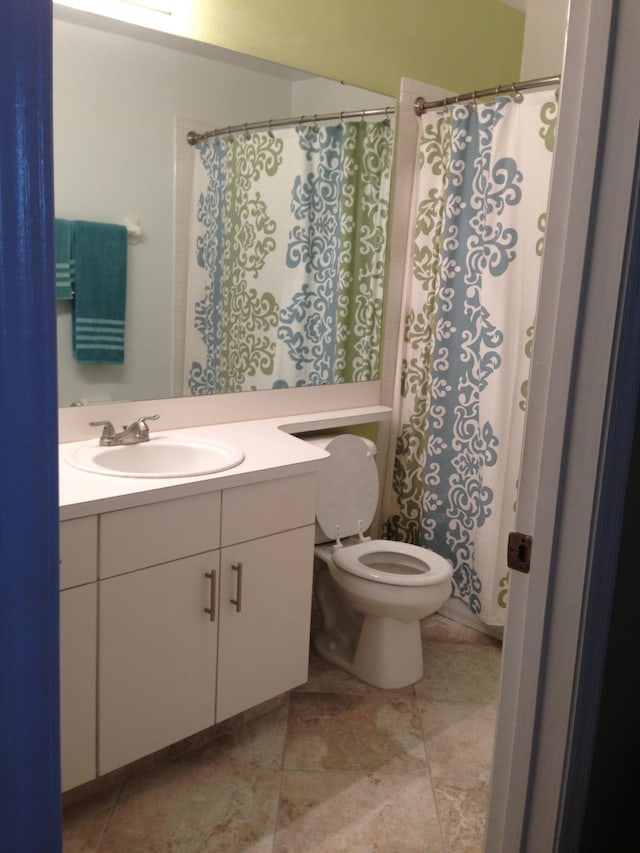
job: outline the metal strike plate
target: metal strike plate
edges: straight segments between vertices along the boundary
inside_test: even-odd
[[[507,563],[510,569],[524,573],[529,573],[532,548],[532,536],[515,531],[510,533],[508,538]]]

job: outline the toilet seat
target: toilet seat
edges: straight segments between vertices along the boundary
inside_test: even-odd
[[[452,566],[447,560],[434,552],[418,546],[405,543],[386,540],[370,540],[353,545],[335,546],[332,551],[332,558],[337,567],[349,573],[362,578],[380,583],[406,587],[428,586],[450,578],[452,574]]]

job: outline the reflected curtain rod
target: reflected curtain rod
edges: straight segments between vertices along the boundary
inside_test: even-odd
[[[203,140],[236,133],[249,133],[249,131],[279,128],[314,122],[314,123],[355,118],[362,118],[383,115],[387,117],[395,114],[395,107],[390,107],[367,109],[326,114],[267,120],[230,126],[201,133],[189,131],[186,138],[190,145],[194,145]]]
[[[415,114],[420,116],[429,110],[470,101],[475,101],[480,98],[495,96],[502,94],[519,94],[523,91],[560,84],[561,75],[555,75],[507,84],[485,89],[447,97],[436,101],[427,101],[422,97],[415,98],[414,107]]]

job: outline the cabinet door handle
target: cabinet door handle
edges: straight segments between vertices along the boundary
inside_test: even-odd
[[[231,598],[229,602],[236,605],[236,612],[240,613],[242,604],[242,576],[243,566],[241,561],[235,564],[232,564],[231,569],[237,572],[237,576],[236,599]]]
[[[210,572],[205,572],[205,577],[211,580],[210,591],[210,605],[208,608],[204,608],[204,611],[210,615],[210,621],[215,622],[216,598],[216,570],[214,569]]]

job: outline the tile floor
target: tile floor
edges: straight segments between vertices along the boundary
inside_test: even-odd
[[[367,686],[312,654],[309,680],[261,716],[236,721],[216,737],[183,754],[171,755],[150,767],[119,776],[112,787],[64,808],[64,851],[205,853],[445,853],[481,853],[495,718],[501,647],[498,641],[436,614],[422,623],[426,673],[418,684],[401,690],[385,691]]]

